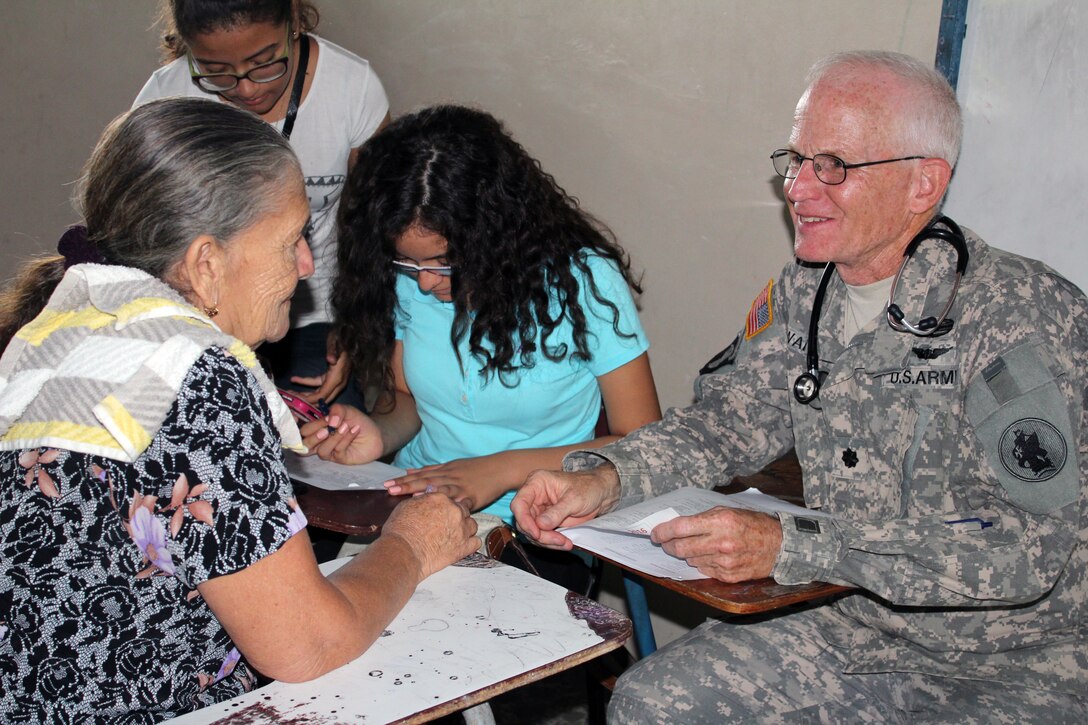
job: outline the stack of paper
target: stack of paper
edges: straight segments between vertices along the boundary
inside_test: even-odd
[[[808,517],[830,518],[830,514],[803,508],[767,495],[754,488],[735,494],[722,494],[711,490],[692,487],[685,487],[623,509],[618,510],[577,526],[560,529],[577,547],[652,576],[681,580],[707,578],[684,560],[671,556],[649,538],[654,527],[673,518],[698,514],[718,506],[749,509],[771,514],[779,512],[802,514]]]

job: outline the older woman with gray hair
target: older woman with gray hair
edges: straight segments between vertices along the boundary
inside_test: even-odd
[[[255,359],[252,348],[285,335],[293,290],[314,268],[308,244],[309,212],[298,161],[277,131],[245,111],[202,100],[170,98],[133,109],[109,126],[88,163],[80,190],[87,235],[67,234],[59,256],[33,262],[0,301],[0,509],[0,721],[156,722],[252,689],[258,673],[288,682],[311,679],[365,652],[426,576],[476,549],[475,525],[463,507],[436,493],[400,504],[373,545],[327,579],[318,571],[284,465],[281,447],[302,448],[297,426]]]

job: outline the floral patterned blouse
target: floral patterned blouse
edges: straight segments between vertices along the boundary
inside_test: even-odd
[[[244,569],[276,550],[307,523],[295,501],[283,463],[279,437],[259,384],[235,358],[211,348],[191,367],[174,406],[148,449],[132,464],[64,450],[48,449],[0,452],[0,722],[67,722],[154,723],[252,689],[256,677],[195,588],[205,580]]]

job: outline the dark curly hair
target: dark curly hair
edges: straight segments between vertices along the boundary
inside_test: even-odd
[[[279,25],[291,23],[296,31],[303,33],[312,32],[318,24],[319,12],[314,5],[306,0],[161,0],[159,21],[163,28],[162,39],[162,49],[164,61],[168,62],[184,56],[188,52],[187,39],[213,31],[234,28],[239,26],[265,22]]]
[[[332,294],[338,338],[352,359],[355,373],[365,389],[389,391],[392,386],[391,357],[393,352],[396,273],[392,265],[398,239],[413,226],[442,236],[448,243],[446,258],[456,271],[451,278],[455,317],[450,339],[455,349],[467,335],[470,353],[484,362],[482,373],[503,379],[518,368],[532,368],[537,351],[550,360],[590,357],[585,313],[579,301],[578,269],[594,297],[612,312],[614,330],[623,337],[633,337],[635,332],[618,330],[619,309],[599,292],[587,263],[587,254],[612,260],[635,293],[642,293],[640,282],[632,277],[629,259],[606,227],[588,215],[489,113],[458,106],[437,106],[404,116],[370,139],[364,146],[344,188],[338,219],[338,272]],[[574,350],[561,343],[549,344],[550,337],[565,318],[572,323]],[[557,315],[550,310],[552,299],[558,302]]]

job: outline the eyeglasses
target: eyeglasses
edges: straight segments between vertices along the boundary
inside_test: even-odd
[[[409,262],[397,260],[393,260],[392,263],[398,272],[404,273],[416,277],[419,273],[426,272],[441,276],[448,277],[453,274],[453,266],[422,266]]]
[[[847,164],[839,157],[829,154],[816,154],[812,157],[805,157],[794,151],[786,149],[777,149],[770,156],[776,173],[783,178],[790,179],[796,178],[804,161],[808,160],[812,162],[813,171],[818,179],[826,185],[840,185],[846,180],[846,170],[850,169],[883,164],[906,160],[913,160],[926,158],[925,156],[917,155],[874,161],[851,164]]]
[[[290,24],[287,24],[285,43],[286,47],[285,54],[281,57],[254,67],[244,74],[226,73],[200,73],[190,51],[187,55],[191,79],[203,90],[212,93],[219,93],[233,90],[243,78],[255,83],[269,83],[282,77],[287,73],[289,65],[291,44],[290,39]]]

